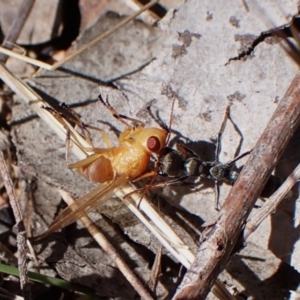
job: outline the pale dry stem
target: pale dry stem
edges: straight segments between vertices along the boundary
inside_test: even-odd
[[[280,204],[281,201],[285,199],[285,198],[289,192],[300,178],[300,163],[280,187],[264,204],[254,216],[249,219],[245,228],[244,235],[244,239],[247,239],[251,233],[253,233],[258,227],[268,216],[276,211],[276,207]]]
[[[89,232],[100,246],[111,259],[115,262],[119,269],[127,280],[134,288],[143,299],[147,299],[149,300],[153,299],[144,287],[140,281],[132,271],[131,269],[125,262],[113,246],[99,230],[97,226],[93,222],[86,214],[79,220],[81,220]],[[62,190],[58,190],[64,200],[69,206],[76,201],[66,192]]]

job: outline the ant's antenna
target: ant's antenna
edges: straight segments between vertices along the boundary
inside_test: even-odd
[[[175,102],[175,97],[173,97],[171,109],[171,112],[169,121],[169,125],[167,131],[168,129],[168,134],[166,139],[165,146],[167,145],[170,139],[171,133],[171,128],[173,120],[173,114]]]

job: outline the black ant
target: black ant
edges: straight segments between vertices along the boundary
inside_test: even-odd
[[[225,182],[233,185],[239,176],[240,170],[234,169],[234,163],[247,155],[252,151],[247,151],[234,159],[224,164],[220,163],[217,159],[214,161],[202,161],[198,155],[193,150],[182,144],[178,144],[178,150],[169,147],[165,147],[159,156],[156,162],[156,170],[158,170],[158,174],[162,176],[172,177],[175,179],[160,183],[154,185],[157,186],[161,186],[170,185],[183,182],[190,178],[204,178],[213,179],[215,182],[216,210],[219,210],[219,191],[218,182]],[[277,189],[281,182],[279,178],[272,175],[261,193],[261,197],[268,197]],[[224,129],[226,120],[230,119],[233,124],[230,115],[230,105],[228,105],[217,141],[216,152],[215,157],[218,158],[220,151],[220,141],[221,135]],[[235,123],[234,126],[236,128]]]

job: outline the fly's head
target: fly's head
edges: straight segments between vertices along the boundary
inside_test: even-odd
[[[156,128],[138,128],[131,134],[132,138],[141,145],[147,153],[154,154],[158,154],[165,148],[168,135],[168,134],[164,129]]]

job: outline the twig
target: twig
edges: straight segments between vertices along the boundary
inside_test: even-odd
[[[17,234],[18,260],[18,267],[20,274],[20,284],[24,299],[31,299],[31,292],[28,280],[27,272],[28,274],[27,265],[27,253],[26,236],[25,227],[23,222],[20,208],[14,191],[13,186],[6,164],[2,151],[0,151],[0,172],[3,179],[4,183],[9,199],[11,207],[13,211],[16,222]]]
[[[84,224],[87,229],[96,241],[105,252],[116,264],[121,272],[128,281],[139,295],[140,295],[142,299],[146,299],[151,300],[153,299],[148,292],[144,287],[140,281],[132,271],[113,246],[107,239],[98,229],[94,224],[92,220],[86,215],[80,219]],[[67,204],[70,205],[75,202],[72,198],[66,191],[60,190],[60,193]]]
[[[163,251],[162,245],[159,245],[155,256],[155,260],[153,264],[151,272],[149,277],[148,284],[149,287],[151,291],[155,292],[160,274],[161,274],[161,267],[162,253],[162,249]]]
[[[300,178],[300,163],[296,168],[280,187],[264,204],[263,207],[259,209],[258,213],[253,216],[247,223],[244,233],[244,239],[247,239],[251,233],[253,233],[266,217],[267,217],[276,210],[276,208],[285,197],[295,184]]]
[[[126,18],[119,23],[96,38],[79,49],[73,53],[65,59],[56,63],[53,65],[53,69],[57,69],[59,67],[63,64],[75,57],[81,53],[89,49],[97,43],[110,35],[117,30],[125,25],[145,11],[155,4],[160,0],[152,0],[135,13],[132,15]]]
[[[288,142],[297,128],[300,120],[300,74],[297,74],[293,80],[288,90],[278,106],[264,132],[249,157],[238,179],[233,187],[224,204],[222,209],[216,218],[212,221],[206,223],[206,228],[203,233],[201,246],[198,250],[196,258],[191,267],[186,274],[181,284],[178,289],[174,299],[205,299],[213,283],[219,274],[224,268],[249,214],[256,200],[259,196],[265,183]]]
[[[12,49],[14,44],[19,36],[20,33],[31,10],[35,2],[35,0],[25,0],[21,2],[19,10],[11,26],[9,31],[4,40],[3,43],[7,49]],[[0,54],[0,61],[4,63],[7,59],[8,58],[6,55]]]
[[[83,46],[69,56],[62,60],[52,65],[22,55],[6,49],[0,46],[0,53],[4,53],[11,56],[27,62],[34,65],[38,66],[47,70],[54,70],[58,68],[81,53],[88,50],[92,47],[97,43],[106,38],[113,33],[128,23],[133,20],[142,13],[160,1],[158,0],[152,0],[135,13],[133,15],[129,16],[120,22],[91,41]]]

